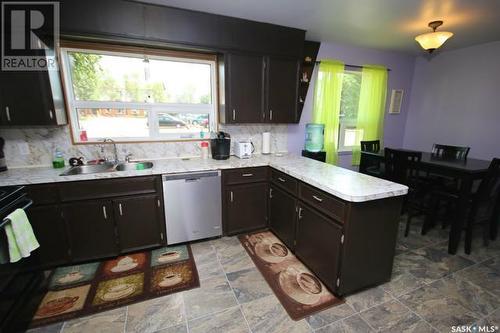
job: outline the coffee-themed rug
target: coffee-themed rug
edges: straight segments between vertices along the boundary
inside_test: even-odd
[[[156,250],[125,255],[109,260],[104,261],[57,268],[50,273],[47,289],[44,296],[32,321],[31,327],[36,327],[79,317],[103,311],[181,291],[199,287],[199,281],[197,269],[189,245],[180,245],[161,248]]]
[[[240,241],[263,276],[289,315],[294,320],[299,320],[324,309],[343,303],[343,299],[335,297],[315,275],[303,264],[293,254],[272,232],[267,231],[250,234],[239,237]]]

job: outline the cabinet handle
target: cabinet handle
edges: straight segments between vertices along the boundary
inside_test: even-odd
[[[159,199],[157,199],[157,206],[160,207],[161,207],[161,204]]]
[[[10,122],[11,120],[10,113],[10,109],[7,105],[5,108],[7,120]]]
[[[235,109],[232,109],[232,120],[235,120],[236,116],[236,112]]]
[[[119,205],[119,210],[120,216],[123,216],[122,204],[120,202],[119,204],[118,207]]]
[[[314,199],[319,202],[322,202],[323,200],[323,199],[318,197],[314,195],[312,196],[313,198]]]
[[[273,118],[273,111],[271,108],[269,111],[269,119],[272,120]]]
[[[299,208],[298,214],[298,218],[299,220],[302,219],[302,213],[303,209],[301,208]]]
[[[278,177],[278,180],[283,183],[287,182],[286,181],[286,180],[280,177]]]
[[[107,215],[106,206],[102,206],[103,213],[104,219],[107,219]]]
[[[272,192],[273,190],[274,189],[270,188],[269,195],[270,198],[273,198]]]
[[[50,119],[53,119],[54,115],[53,116],[53,111],[51,110],[49,110],[49,115]]]
[[[233,202],[234,200],[234,198],[233,191],[230,191],[230,202]]]
[[[242,174],[242,177],[252,177],[253,175],[253,173],[245,173],[247,174]]]

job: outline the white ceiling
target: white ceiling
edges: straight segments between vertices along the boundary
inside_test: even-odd
[[[338,42],[361,46],[415,53],[422,52],[414,40],[415,35],[431,31],[427,26],[428,22],[434,20],[445,20],[441,30],[452,31],[456,35],[446,43],[444,48],[449,49],[458,48],[493,41],[500,40],[500,0],[141,0],[148,2],[259,21],[303,29],[307,31],[307,39],[325,42]]]

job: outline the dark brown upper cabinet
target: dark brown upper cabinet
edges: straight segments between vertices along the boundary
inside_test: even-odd
[[[241,124],[250,123],[293,123],[298,121],[297,112],[297,99],[299,76],[299,61],[294,59],[265,56],[236,54],[228,54],[219,58],[220,100],[220,122]]]
[[[61,82],[57,71],[2,71],[0,74],[1,97],[0,102],[0,125],[7,126],[59,125],[66,124],[66,117],[65,113]]]
[[[236,54],[227,54],[224,59],[225,63],[224,76],[225,93],[221,97],[221,112],[221,122],[230,123],[258,123],[263,121],[264,93],[264,58],[261,56]],[[225,103],[223,98],[225,94]]]
[[[299,73],[300,61],[293,59],[289,59],[273,57],[266,57],[266,98],[265,121],[272,123],[293,123],[298,121],[297,116]]]

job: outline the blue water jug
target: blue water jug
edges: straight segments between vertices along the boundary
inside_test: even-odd
[[[306,123],[305,144],[305,149],[310,152],[318,152],[323,150],[324,140],[324,124]]]

